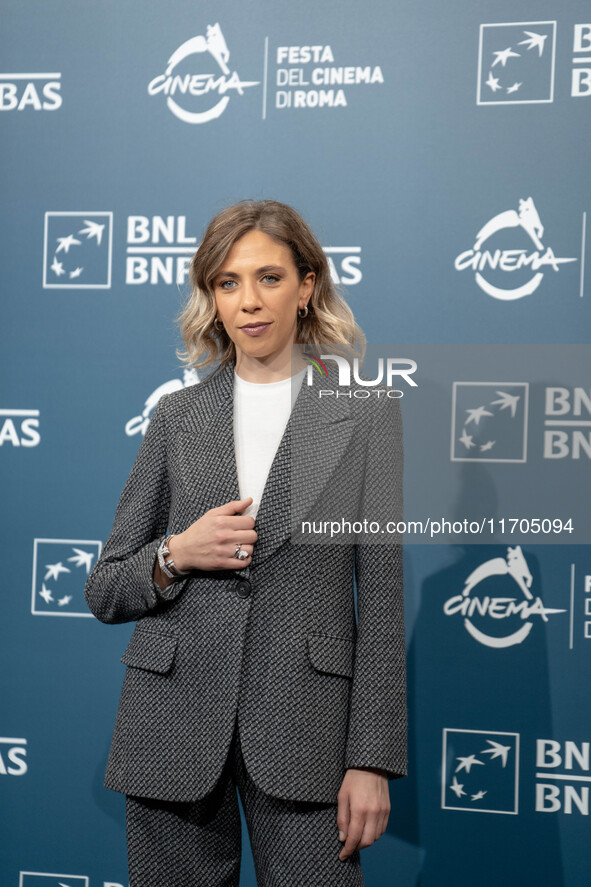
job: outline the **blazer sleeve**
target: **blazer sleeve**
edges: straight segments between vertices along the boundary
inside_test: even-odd
[[[358,623],[345,766],[382,768],[390,779],[407,775],[407,716],[402,543],[399,535],[388,535],[387,542],[378,542],[376,536],[367,534],[359,538],[355,548],[355,569]],[[368,444],[360,518],[379,521],[382,528],[387,520],[400,520],[402,516],[402,488],[403,446],[401,412],[398,400],[380,397],[374,416]]]
[[[153,570],[158,546],[167,528],[171,495],[167,467],[166,406],[167,394],[158,401],[119,501],[112,529],[99,558],[88,578],[85,587],[85,598],[92,613],[101,621],[107,623],[118,623],[135,620],[147,614],[161,602],[174,599],[183,589],[189,577],[176,580],[164,590],[159,589],[153,579]]]

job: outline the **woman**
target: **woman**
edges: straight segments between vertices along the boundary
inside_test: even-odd
[[[106,623],[139,620],[122,660],[127,666],[107,770],[105,786],[126,793],[130,887],[239,884],[240,822],[236,786],[243,804],[259,885],[363,885],[359,850],[372,844],[385,831],[389,810],[388,780],[406,773],[406,722],[401,547],[368,541],[297,545],[292,540],[295,498],[303,514],[345,481],[365,496],[365,480],[385,467],[371,457],[387,439],[389,459],[400,466],[401,438],[397,412],[383,405],[361,415],[343,398],[321,401],[303,381],[307,365],[299,353],[292,373],[292,348],[321,344],[338,353],[365,343],[346,303],[334,291],[325,254],[307,225],[292,208],[273,201],[245,201],[222,211],[211,222],[191,265],[192,295],[180,318],[187,363],[199,367],[218,361],[218,369],[204,381],[160,398],[119,503],[111,533],[86,585],[86,599],[95,616]],[[302,484],[298,486],[295,434],[299,427],[305,447]],[[361,450],[369,461],[363,472],[342,471]],[[355,617],[353,575],[357,578],[358,622]]]

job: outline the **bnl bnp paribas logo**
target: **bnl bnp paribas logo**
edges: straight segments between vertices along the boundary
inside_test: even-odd
[[[441,806],[442,810],[515,815],[519,813],[520,800],[519,791],[520,780],[527,783],[526,798],[534,800],[535,813],[589,815],[591,772],[591,745],[589,741],[536,738],[534,750],[520,762],[520,734],[515,732],[444,728],[442,746],[441,789]]]
[[[0,777],[5,776],[9,777],[25,775],[28,771],[27,756],[27,740],[23,738],[0,737]]]
[[[220,26],[216,24],[207,26],[205,33],[192,37],[180,45],[169,58],[164,72],[151,80],[148,86],[148,93],[152,96],[165,96],[168,109],[181,121],[192,124],[203,124],[220,117],[226,109],[232,97],[243,96],[246,89],[259,85],[259,81],[243,81],[236,70],[230,68],[230,52]]]
[[[557,275],[563,265],[576,262],[578,257],[558,257],[551,246],[543,243],[544,227],[533,199],[529,197],[519,200],[517,209],[509,208],[495,215],[477,232],[473,246],[456,257],[454,264],[456,271],[473,271],[475,282],[482,292],[496,300],[513,301],[531,295],[539,289],[546,273]],[[585,249],[586,216],[584,212],[582,220],[582,256]],[[579,281],[582,295],[583,277],[581,272]]]
[[[516,462],[525,462],[527,457],[529,383],[525,382],[502,383],[486,382],[454,382],[452,388],[451,461]]]
[[[477,88],[477,105],[548,103],[554,102],[557,21],[552,21],[522,22],[481,24],[480,29]],[[591,96],[591,23],[575,23],[569,37],[572,54],[571,85],[570,95],[574,98]],[[567,27],[562,33],[570,33]]]
[[[486,813],[517,814],[519,809],[519,733],[444,728],[443,733],[441,791],[441,808],[447,810],[457,810]]]
[[[84,599],[84,590],[86,579],[101,553],[102,545],[101,541],[91,540],[38,539],[34,539],[32,587],[31,594],[31,613],[35,615],[81,617],[92,617]]]
[[[112,281],[113,212],[45,212],[43,272],[43,287],[54,289],[109,289]],[[125,284],[131,286],[182,285],[186,283],[192,258],[199,247],[197,237],[190,233],[185,215],[128,215],[125,226]],[[332,281],[338,285],[353,286],[362,281],[362,246],[324,246]]]
[[[43,288],[66,289],[104,289],[111,287],[112,241],[112,228],[113,216],[112,212],[45,212],[44,235]]]
[[[61,72],[36,72],[34,73],[0,73],[0,111],[53,111],[58,109],[62,106],[61,83]]]
[[[40,409],[0,408],[0,446],[29,448],[38,446],[41,440],[40,427]]]
[[[452,386],[451,437],[450,462],[474,461],[487,462],[526,463],[528,456],[528,438],[534,438],[537,447],[541,439],[541,456],[543,460],[572,460],[591,459],[591,390],[582,386],[544,386],[541,399],[537,399],[535,409],[530,410],[529,397],[530,382],[454,381]]]
[[[480,28],[477,104],[533,103],[552,102],[554,97],[554,76],[556,45],[556,21],[537,22],[484,24]]]

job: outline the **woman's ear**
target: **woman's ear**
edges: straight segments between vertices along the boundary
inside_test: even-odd
[[[309,272],[306,276],[302,281],[300,285],[300,294],[308,298],[312,295],[314,288],[316,280],[316,276],[314,272]]]

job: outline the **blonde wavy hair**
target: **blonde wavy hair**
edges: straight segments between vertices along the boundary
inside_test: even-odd
[[[235,347],[225,329],[218,330],[214,325],[216,310],[213,282],[234,244],[249,231],[259,230],[290,249],[300,280],[304,279],[310,271],[316,274],[314,290],[308,304],[308,315],[303,318],[298,315],[295,343],[306,345],[329,344],[348,357],[358,356],[362,361],[366,348],[366,339],[350,308],[333,283],[325,253],[307,224],[291,206],[271,200],[245,200],[226,208],[214,217],[207,227],[202,241],[191,262],[189,273],[191,289],[187,303],[177,318],[185,348],[176,351],[179,360],[191,367],[198,368],[219,362],[219,369],[236,358]]]

